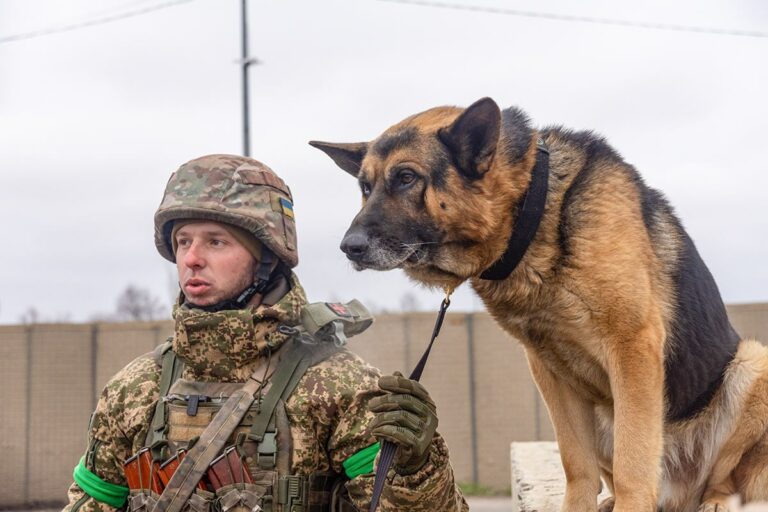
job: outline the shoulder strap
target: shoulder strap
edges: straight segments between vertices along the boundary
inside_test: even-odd
[[[288,353],[282,357],[273,375],[270,389],[262,402],[252,427],[247,437],[257,443],[256,464],[262,469],[268,470],[281,467],[280,460],[284,461],[286,441],[290,439],[290,433],[283,431],[290,427],[285,416],[284,404],[292,394],[308,368],[339,350],[333,343],[327,342],[320,344],[308,345],[295,338],[287,342],[293,344],[291,348],[293,353],[300,353],[300,358],[296,356],[288,357]],[[283,473],[287,474],[287,469],[282,464]],[[286,421],[280,422],[280,413]],[[283,445],[279,444],[282,438]]]
[[[342,349],[334,343],[326,342],[322,342],[315,345],[304,345],[307,353],[301,363],[284,390],[281,397],[285,402],[290,397],[301,379],[309,368],[327,359]]]
[[[171,348],[171,342],[167,341],[156,349],[156,355],[161,367],[161,375],[159,385],[159,397],[155,407],[151,423],[145,441],[145,446],[152,446],[157,442],[165,439],[166,413],[164,398],[168,393],[173,383],[181,376],[184,366],[182,361],[177,358],[176,354]]]
[[[264,440],[264,436],[279,400],[285,396],[286,392],[290,395],[309,365],[307,346],[294,338],[285,342],[291,344],[284,353],[271,379],[271,385],[262,402],[250,431],[249,437],[253,440],[260,443]]]

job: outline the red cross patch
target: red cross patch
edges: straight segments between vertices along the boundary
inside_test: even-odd
[[[348,318],[352,318],[353,314],[349,310],[347,307],[342,304],[338,303],[325,303],[327,307],[333,311],[333,312],[339,316]]]

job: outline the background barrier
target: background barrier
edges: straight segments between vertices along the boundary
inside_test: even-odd
[[[0,482],[0,508],[63,501],[72,478],[72,470],[85,449],[88,418],[106,381],[129,361],[161,344],[172,331],[172,322],[82,324],[38,324],[26,326],[0,326]],[[447,440],[457,480],[504,491],[510,487],[509,446],[512,441],[554,440],[546,410],[530,377],[521,347],[498,327],[487,313],[449,313],[422,379],[437,403],[441,432]],[[383,372],[410,371],[426,346],[433,327],[435,313],[412,313],[380,316],[368,332],[351,340],[349,347]],[[728,306],[731,321],[742,336],[768,341],[768,303]]]

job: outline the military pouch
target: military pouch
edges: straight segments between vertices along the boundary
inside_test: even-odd
[[[132,489],[128,497],[127,508],[127,512],[151,512],[154,508],[160,498],[160,494],[147,490],[134,490]]]
[[[373,322],[373,317],[364,305],[354,298],[353,300],[345,304],[321,302],[309,304],[303,307],[301,313],[301,326],[307,335],[315,341],[333,341],[336,346],[343,346],[348,338],[352,337],[366,330]]]
[[[161,464],[158,471],[160,479],[164,487],[167,486],[176,470],[186,454],[186,450],[181,449],[176,452],[176,454]],[[203,477],[197,485],[197,488],[204,491],[208,490]]]
[[[198,488],[189,498],[182,509],[182,512],[210,512],[214,510],[215,494]]]
[[[143,490],[145,491],[132,491],[128,496],[128,503],[127,512],[151,512],[154,508],[161,496],[155,492]],[[182,509],[182,512],[212,512],[215,498],[213,493],[198,488],[189,498]]]
[[[159,471],[160,467],[159,463],[153,460],[150,448],[143,448],[123,463],[123,468],[130,491],[135,492],[151,491],[159,495],[163,490],[164,486],[161,480]]]
[[[164,399],[166,410],[166,434],[168,441],[180,445],[202,434],[229,397],[243,386],[239,383],[210,383],[190,381],[185,379],[179,379],[172,385],[168,394]],[[259,407],[258,399],[253,403],[243,419],[228,440],[230,444],[234,442],[237,434],[248,431],[253,422]]]
[[[220,512],[246,512],[260,510],[261,497],[265,488],[255,485],[249,469],[243,461],[242,457],[234,445],[226,448],[222,454],[212,461],[208,468],[206,475],[216,496],[215,505]]]
[[[236,483],[218,488],[215,492],[216,497],[215,502],[217,509],[222,512],[252,512],[261,510],[262,495],[256,485],[248,483]]]
[[[150,448],[144,447],[123,463],[123,469],[130,490],[126,509],[130,512],[151,512],[155,506],[164,488],[161,476],[161,466],[157,461],[153,460]]]
[[[211,462],[206,473],[208,480],[215,491],[221,488],[236,484],[245,483],[252,484],[253,480],[249,469],[243,462],[237,450],[234,446],[230,446],[219,456]]]

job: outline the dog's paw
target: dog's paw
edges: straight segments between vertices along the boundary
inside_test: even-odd
[[[728,506],[721,503],[702,503],[697,510],[697,512],[729,512],[730,510]]]
[[[612,512],[614,508],[615,501],[615,497],[610,497],[605,499],[600,503],[598,508],[598,512]]]

